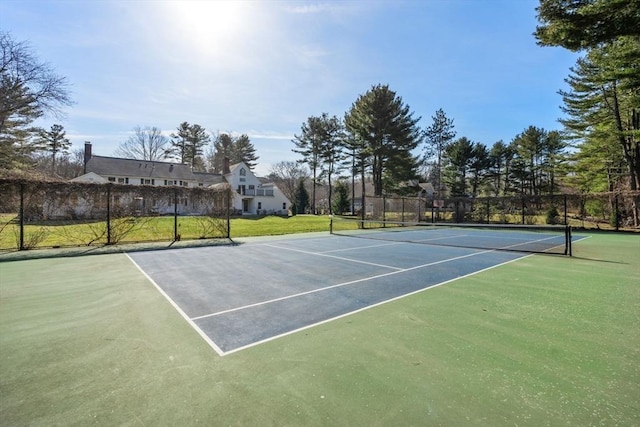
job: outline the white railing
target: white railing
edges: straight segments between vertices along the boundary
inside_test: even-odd
[[[236,191],[240,194],[246,196],[258,196],[273,197],[274,195],[274,190],[257,189],[247,189],[241,190],[241,189]]]

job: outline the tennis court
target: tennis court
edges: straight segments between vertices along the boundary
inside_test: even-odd
[[[326,235],[248,239],[231,246],[152,250],[124,253],[85,251],[97,255],[79,256],[63,251],[30,252],[0,259],[0,417],[6,425],[414,425],[637,425],[639,411],[637,395],[638,368],[639,236],[598,232],[574,245],[574,256],[527,255],[509,250],[485,250]],[[318,318],[309,314],[336,303],[336,298],[351,301]],[[185,314],[186,321],[147,278],[151,277]],[[262,336],[245,335],[246,330],[256,328]],[[244,327],[225,330],[236,319]],[[146,276],[128,257],[145,266]],[[209,344],[214,343],[225,357],[219,357]]]
[[[561,233],[542,233],[525,230],[439,228],[435,230],[423,227],[416,229],[405,227],[368,232],[354,231],[348,236],[333,235],[311,238],[278,239],[224,246],[130,253],[130,258],[153,282],[219,355],[223,355],[408,295],[521,258],[526,254],[517,250],[549,251],[564,246],[565,235]]]

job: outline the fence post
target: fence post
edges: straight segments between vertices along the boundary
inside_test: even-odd
[[[487,212],[487,223],[491,223],[491,215],[490,208],[491,204],[490,203],[491,200],[488,196],[487,201],[487,206],[486,204]]]
[[[24,183],[20,183],[20,201],[19,224],[19,250],[24,250],[24,191],[25,187]]]
[[[178,195],[177,188],[174,188],[174,241],[176,241],[180,240],[180,238],[178,234],[178,219],[177,221],[178,213]]]
[[[107,200],[106,204],[107,208],[107,218],[106,222],[107,230],[107,245],[111,245],[111,206],[111,186],[109,183],[107,186]]]
[[[568,225],[568,215],[567,211],[568,207],[567,200],[567,194],[563,195],[564,214],[564,225]]]
[[[386,198],[384,194],[382,197],[382,211],[383,227],[386,227]]]
[[[619,231],[620,221],[618,198],[618,194],[616,192],[615,196],[614,201],[615,229],[617,231]]]
[[[521,200],[521,224],[524,225],[525,223],[525,197],[523,196]]]
[[[227,233],[226,238],[230,239],[230,227],[231,221],[230,223],[231,205],[231,189],[229,186],[226,191],[226,213],[227,229]]]

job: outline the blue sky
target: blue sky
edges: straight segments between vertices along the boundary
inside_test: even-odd
[[[0,31],[9,31],[15,40],[28,41],[38,57],[68,79],[74,104],[62,119],[47,118],[41,126],[61,123],[76,150],[87,140],[92,141],[94,154],[109,155],[132,133],[133,126],[156,126],[169,136],[181,122],[197,123],[209,130],[249,134],[260,158],[256,173],[265,175],[274,162],[297,159],[291,140],[308,117],[324,113],[341,117],[358,97],[377,83],[388,84],[410,107],[422,128],[429,126],[437,109],[442,108],[454,121],[456,134],[490,146],[499,139],[508,142],[530,125],[559,130],[561,98],[557,93],[578,56],[561,48],[537,47],[534,36],[537,0],[280,1],[55,1],[3,0],[0,4]]]

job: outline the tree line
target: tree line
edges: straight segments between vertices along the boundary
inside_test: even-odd
[[[640,0],[587,0],[576,2],[561,0],[542,0],[536,10],[540,24],[533,33],[540,46],[559,46],[584,53],[577,61],[566,80],[571,89],[559,92],[563,100],[562,130],[547,130],[531,125],[507,143],[496,141],[490,147],[463,136],[457,139],[453,122],[441,108],[436,112],[430,125],[423,129],[418,128],[419,121],[400,97],[386,85],[376,85],[358,98],[342,118],[325,114],[309,117],[293,140],[293,151],[301,156],[300,162],[308,166],[311,172],[311,209],[315,211],[317,183],[326,179],[331,201],[332,181],[339,175],[342,183],[349,178],[339,174],[351,171],[352,188],[357,178],[363,189],[368,178],[373,185],[373,195],[412,193],[418,189],[411,184],[421,179],[432,183],[436,197],[455,196],[490,196],[551,194],[569,188],[579,192],[637,191],[640,180]],[[634,206],[636,224],[638,224],[638,202]]]
[[[418,195],[420,181],[434,183],[435,197],[458,196],[501,196],[517,194],[535,195],[555,193],[559,187],[558,175],[564,175],[567,144],[559,131],[548,131],[531,125],[507,144],[500,140],[489,148],[483,143],[471,141],[467,136],[456,139],[454,121],[440,108],[432,118],[432,123],[423,130],[418,125],[419,120],[397,94],[386,85],[375,85],[353,103],[351,109],[341,118],[324,114],[309,117],[293,140],[293,151],[301,156],[299,162],[309,167],[311,186],[311,210],[315,211],[316,184],[326,182],[330,201],[336,177],[340,183],[339,190],[344,195],[343,186],[350,172],[352,181],[362,186],[361,194],[365,193],[364,185],[368,180],[373,185],[373,196],[392,195]],[[272,175],[297,174],[299,178],[308,178],[290,163],[282,162],[277,167],[289,166],[287,170],[275,171]],[[290,181],[287,188],[297,188]]]

